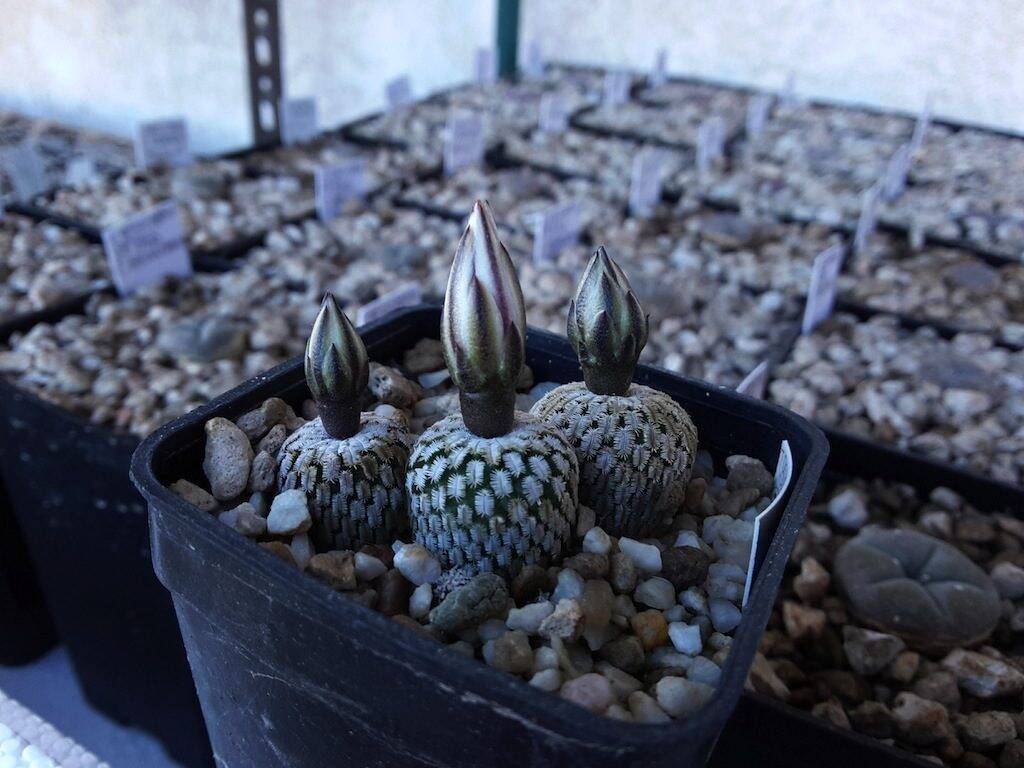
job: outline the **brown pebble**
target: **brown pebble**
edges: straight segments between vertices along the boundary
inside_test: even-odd
[[[631,594],[637,585],[638,573],[636,566],[630,558],[621,552],[615,552],[610,559],[609,580],[616,594]]]
[[[381,576],[377,586],[379,597],[377,604],[377,610],[387,616],[394,616],[400,613],[408,613],[410,597],[414,587],[397,569],[390,569]]]
[[[634,633],[639,639],[645,650],[649,651],[666,644],[669,639],[668,624],[660,611],[652,609],[638,613],[630,619],[630,625]]]
[[[1016,739],[1007,743],[1003,748],[999,756],[998,764],[1000,768],[1024,768],[1024,741]]]
[[[353,552],[345,550],[346,551],[332,551],[315,555],[310,559],[307,570],[311,575],[325,583],[333,589],[341,591],[355,590],[357,585]]]
[[[424,626],[406,614],[398,614],[391,616],[391,620],[408,628],[426,637],[435,639],[433,634]]]
[[[660,575],[669,581],[678,592],[693,586],[703,585],[707,577],[711,558],[702,550],[692,547],[674,547],[662,552],[662,569]]]
[[[607,555],[591,552],[581,552],[563,561],[563,567],[572,569],[586,580],[595,579],[604,579],[609,573],[609,561]]]
[[[294,567],[298,567],[291,549],[287,545],[279,541],[272,541],[259,544],[261,547],[270,552],[286,563]]]
[[[903,651],[897,655],[885,670],[886,675],[894,681],[905,685],[910,683],[916,675],[920,666],[921,657],[918,653],[910,651]]]
[[[849,718],[854,729],[865,734],[879,739],[892,737],[894,732],[894,723],[892,714],[888,707],[878,701],[864,701],[849,713]]]
[[[684,501],[685,506],[690,509],[695,509],[699,507],[704,497],[707,485],[706,480],[701,477],[697,477],[690,480],[686,489]]]
[[[836,700],[830,700],[814,705],[811,710],[812,714],[825,720],[838,727],[849,730],[852,727],[850,721],[842,706]]]
[[[644,668],[645,658],[644,650],[641,641],[635,636],[629,635],[604,644],[598,652],[599,656],[613,665],[630,674],[635,675],[641,672]]]
[[[541,592],[550,591],[551,583],[547,570],[539,565],[525,565],[513,580],[511,587],[512,596],[517,606],[522,606],[535,601]]]

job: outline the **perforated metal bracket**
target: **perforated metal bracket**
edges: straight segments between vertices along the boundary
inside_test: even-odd
[[[283,92],[282,82],[279,7],[277,0],[244,0],[244,7],[251,115],[254,146],[274,145],[280,143],[279,105]]]

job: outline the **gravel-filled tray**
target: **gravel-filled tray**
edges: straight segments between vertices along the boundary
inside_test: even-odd
[[[876,316],[866,320],[841,312],[797,340],[786,362],[776,368],[770,388],[772,400],[822,424],[968,468],[1009,483],[1020,483],[1024,466],[1024,444],[1019,433],[1021,392],[1024,387],[1024,367],[1018,351],[998,345],[990,335],[961,333],[947,340],[931,327],[905,328],[896,317]]]

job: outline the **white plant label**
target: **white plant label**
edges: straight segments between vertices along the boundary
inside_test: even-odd
[[[624,71],[611,70],[605,73],[603,95],[603,103],[605,107],[613,108],[626,103],[629,99],[631,83],[631,75]]]
[[[769,368],[769,362],[765,360],[759,363],[740,383],[736,388],[737,393],[748,395],[762,400],[763,398],[767,383]]]
[[[48,187],[46,171],[43,159],[34,145],[27,141],[19,145],[5,150],[0,155],[0,161],[12,187],[14,200],[26,201],[46,191]]]
[[[715,116],[706,119],[701,123],[698,129],[696,155],[696,164],[699,174],[706,174],[710,172],[716,163],[724,157],[725,137],[725,124],[722,118]]]
[[[755,94],[748,102],[745,118],[745,128],[746,136],[750,139],[757,139],[763,134],[768,121],[773,100],[770,94]]]
[[[802,322],[802,334],[808,334],[821,322],[830,317],[834,305],[837,281],[844,257],[844,246],[838,243],[829,247],[815,258]]]
[[[563,133],[567,130],[569,118],[569,104],[565,95],[558,92],[549,92],[542,95],[539,105],[539,130],[544,133],[553,134]]]
[[[523,69],[524,73],[530,77],[541,78],[544,74],[544,63],[542,51],[539,41],[533,40],[528,44],[524,60]]]
[[[853,253],[860,254],[867,246],[869,240],[874,233],[877,225],[877,212],[881,191],[877,184],[864,192],[862,199],[862,204],[854,235],[853,246]]]
[[[911,143],[904,143],[894,153],[888,163],[881,182],[884,200],[888,202],[894,201],[900,197],[905,190],[912,156],[912,148]]]
[[[663,85],[667,82],[667,63],[668,53],[666,48],[659,48],[656,54],[654,65],[649,80],[650,87],[659,87]]]
[[[662,186],[663,153],[654,148],[647,148],[640,151],[634,158],[632,167],[629,203],[631,213],[636,216],[645,217],[650,215],[653,210],[661,200]]]
[[[318,120],[316,99],[310,97],[304,98],[289,98],[281,99],[279,111],[280,117],[280,131],[281,141],[284,145],[288,146],[309,141],[316,137],[318,132]]]
[[[579,240],[581,225],[580,205],[578,201],[570,201],[550,208],[539,215],[536,222],[534,241],[533,257],[534,263],[543,263],[554,259],[562,250],[576,244]]]
[[[361,326],[381,318],[399,309],[417,305],[421,303],[421,294],[420,287],[415,284],[405,284],[365,304],[358,309],[356,316],[356,325]]]
[[[180,118],[170,118],[139,123],[137,127],[134,147],[136,165],[141,168],[156,166],[178,167],[188,165],[193,161],[189,147],[187,120]]]
[[[316,167],[315,172],[315,193],[317,213],[321,221],[328,221],[340,215],[346,203],[355,199],[362,200],[366,193],[366,178],[367,162],[365,158],[353,158],[334,165]]]
[[[494,48],[480,48],[476,50],[475,59],[475,79],[478,84],[493,84],[497,79],[497,58]]]
[[[462,168],[482,164],[485,149],[483,120],[479,113],[471,112],[457,112],[449,115],[444,134],[444,172],[449,175]]]
[[[385,87],[385,93],[388,106],[391,110],[398,109],[409,105],[412,101],[412,92],[411,81],[408,75],[403,75],[388,82]]]
[[[120,295],[127,295],[156,282],[169,275],[186,277],[192,274],[191,258],[185,245],[180,217],[175,202],[169,201],[129,217],[120,224],[102,229],[102,240],[112,276]]]
[[[763,564],[772,540],[777,530],[782,511],[780,503],[790,484],[793,472],[793,460],[789,442],[784,440],[781,445],[774,477],[773,490],[773,498],[767,507],[755,517],[742,606],[745,608],[758,571]]]

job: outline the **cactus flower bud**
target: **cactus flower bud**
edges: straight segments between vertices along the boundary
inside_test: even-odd
[[[524,364],[526,323],[524,301],[515,268],[506,249],[500,241],[489,205],[478,199],[457,248],[448,282],[442,319],[441,338],[446,363],[454,381],[459,388],[465,425],[478,436],[489,437],[506,434],[511,427],[514,413],[515,385]]]
[[[324,298],[307,343],[304,360],[305,376],[325,429],[331,437],[342,439],[355,434],[359,430],[360,398],[368,382],[368,359],[365,346],[332,294],[328,292]]]
[[[621,269],[601,246],[593,255],[582,277],[570,306],[567,325],[567,335],[579,358],[588,389],[597,394],[624,395],[629,389],[636,363],[648,337],[649,320]]]

